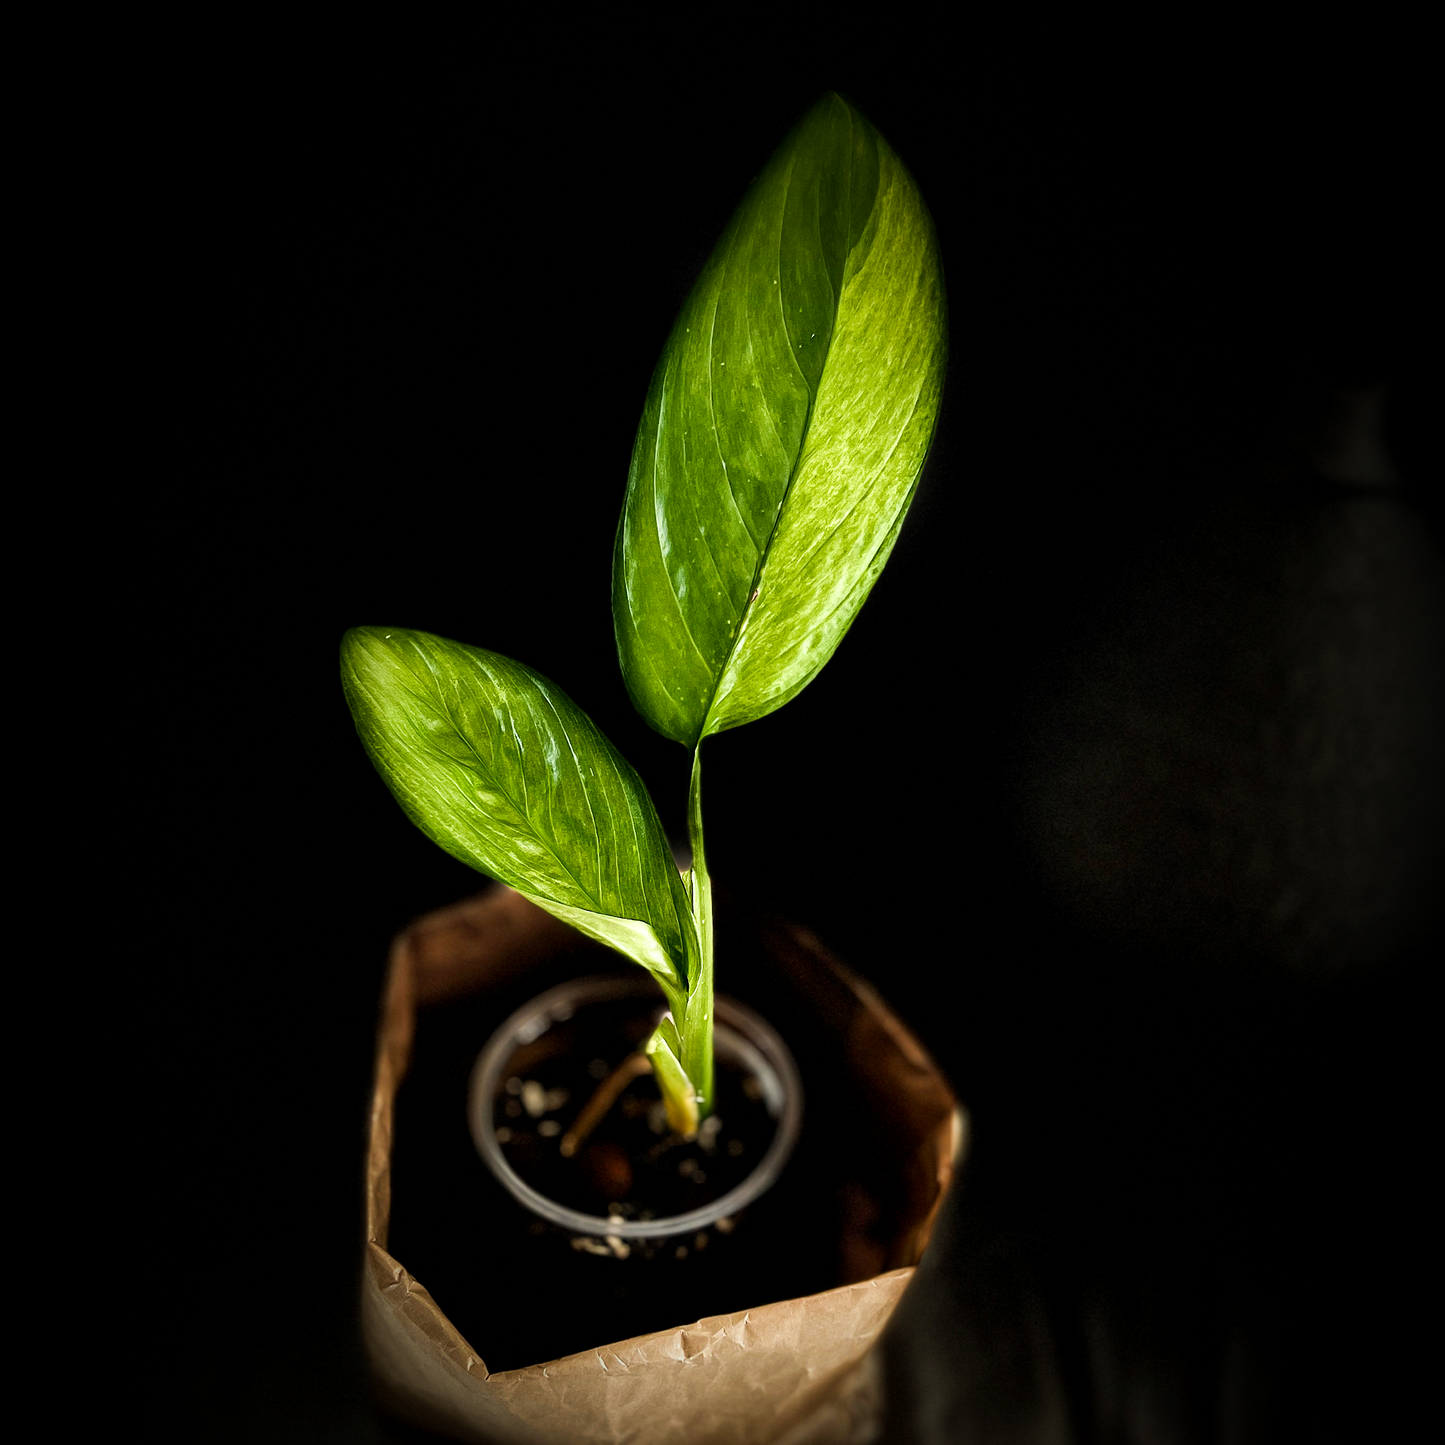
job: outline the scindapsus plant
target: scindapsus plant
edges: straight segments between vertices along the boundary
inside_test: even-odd
[[[668,1008],[645,1047],[674,1129],[687,1136],[712,1109],[714,940],[710,882],[703,833],[701,750],[705,738],[765,716],[801,692],[832,655],[882,570],[910,504],[935,430],[946,361],[946,303],[934,226],[915,183],[881,135],[846,101],[828,94],[804,117],[750,188],[681,311],[652,377],[637,435],[614,549],[612,603],[619,662],[632,703],[653,728],[692,751],[688,814],[692,866],[680,872],[641,778],[561,688],[517,660],[421,632],[368,626],[348,631],[342,645],[343,687],[370,758],[413,822],[450,853],[650,971]]]

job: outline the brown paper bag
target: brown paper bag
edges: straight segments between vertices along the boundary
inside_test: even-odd
[[[869,1439],[882,1407],[879,1374],[871,1350],[909,1281],[963,1148],[964,1116],[946,1082],[916,1042],[873,993],[801,930],[752,921],[749,935],[765,960],[770,987],[788,989],[809,1028],[859,1078],[858,1141],[867,1162],[844,1204],[836,1289],[669,1328],[520,1369],[491,1373],[422,1285],[388,1251],[395,1096],[412,1056],[418,1008],[491,990],[538,986],[596,970],[596,947],[509,889],[497,889],[419,920],[394,943],[380,1028],[367,1174],[367,1247],[362,1292],[362,1331],[381,1403],[395,1416],[462,1441],[655,1445],[835,1445]]]

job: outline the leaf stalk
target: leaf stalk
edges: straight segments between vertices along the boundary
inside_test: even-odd
[[[707,1118],[714,1106],[713,1013],[713,970],[714,954],[712,892],[705,851],[701,804],[701,740],[694,749],[689,791],[688,814],[689,837],[692,850],[691,893],[692,912],[699,943],[699,964],[696,977],[689,979],[688,1000],[681,1027],[682,1063],[697,1093],[699,1118]]]

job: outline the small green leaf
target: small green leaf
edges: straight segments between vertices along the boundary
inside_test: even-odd
[[[657,1026],[656,1033],[678,1059],[682,1058],[683,1048],[675,1023],[670,1014],[665,1014]]]
[[[679,1060],[680,1049],[676,1029],[665,1018],[644,1045],[644,1051],[650,1062],[661,1092],[670,1129],[686,1138],[693,1138],[698,1131],[700,1116],[697,1096],[692,1082]]]
[[[679,316],[654,374],[636,440],[614,556],[613,611],[621,666],[632,700],[652,727],[684,744],[761,717],[798,694],[831,656],[883,568],[910,503],[934,432],[946,360],[946,311],[940,260],[931,219],[911,176],[870,123],[832,94],[805,116],[748,192]]]
[[[685,1004],[686,979],[695,971],[696,936],[685,891],[658,816],[639,777],[584,713],[556,686],[524,665],[494,653],[406,629],[355,628],[342,639],[342,680],[359,734],[375,766],[413,822],[454,857],[515,888],[552,913],[646,967],[655,975],[676,1008]]]

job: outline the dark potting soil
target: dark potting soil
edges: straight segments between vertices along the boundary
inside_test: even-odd
[[[412,1064],[397,1096],[389,1250],[430,1293],[491,1371],[520,1368],[642,1334],[828,1289],[840,1283],[837,1247],[838,1196],[846,1168],[806,1119],[792,1158],[773,1187],[737,1215],[682,1237],[622,1241],[576,1234],[538,1219],[510,1196],[486,1168],[472,1140],[466,1117],[468,1077],[479,1050],[512,1010],[538,989],[522,996],[454,1000],[419,1011]],[[765,1152],[775,1126],[751,1079],[726,1064],[718,1069],[716,1124],[689,1145],[660,1128],[656,1086],[649,1074],[635,1079],[571,1161],[561,1159],[559,1139],[600,1081],[642,1039],[652,1022],[633,999],[599,1035],[581,1040],[567,1024],[552,1027],[505,1071],[495,1116],[510,1163],[533,1187],[584,1213],[628,1219],[674,1215],[713,1201],[746,1177]],[[811,1085],[804,1068],[804,1091],[812,1110]]]
[[[716,1106],[694,1141],[686,1141],[669,1128],[657,1087],[649,1072],[632,1080],[571,1158],[563,1156],[560,1142],[599,1087],[642,1045],[656,1021],[648,1001],[635,998],[588,1006],[584,1015],[554,1025],[515,1055],[495,1099],[494,1121],[507,1162],[528,1185],[559,1204],[591,1216],[638,1222],[679,1215],[703,1208],[744,1182],[763,1157],[777,1130],[759,1081],[721,1053],[716,1060]],[[680,1239],[666,1247],[686,1250],[689,1242]]]

